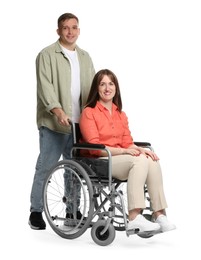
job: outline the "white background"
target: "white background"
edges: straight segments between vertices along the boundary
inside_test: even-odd
[[[1,228],[1,255],[5,254],[3,259],[12,259],[16,257],[26,257],[30,259],[64,259],[69,257],[84,258],[99,258],[108,257],[108,253],[112,253],[113,258],[137,257],[141,259],[154,259],[159,258],[168,259],[172,257],[180,259],[184,256],[199,259],[200,251],[199,247],[200,223],[200,148],[201,142],[200,111],[201,31],[201,1],[189,0],[136,0],[117,1],[113,0],[80,0],[66,1],[62,0],[42,1],[8,0],[0,5],[1,51],[0,63],[1,73],[1,103],[1,187],[0,194],[1,204],[0,208]],[[128,115],[133,138],[137,141],[150,141],[160,158],[163,171],[165,190],[169,206],[167,212],[169,217],[177,226],[177,230],[156,236],[147,240],[134,236],[127,237],[125,233],[117,232],[115,241],[109,246],[102,248],[94,243],[90,235],[90,230],[76,240],[66,240],[61,238],[53,232],[49,226],[45,231],[35,231],[30,229],[28,225],[29,209],[29,199],[36,159],[38,155],[38,135],[35,118],[36,110],[36,96],[35,57],[41,49],[56,41],[57,18],[64,12],[71,12],[76,14],[80,20],[81,33],[78,41],[78,45],[89,52],[94,62],[96,70],[108,68],[115,72],[120,82],[123,104],[123,109]]]

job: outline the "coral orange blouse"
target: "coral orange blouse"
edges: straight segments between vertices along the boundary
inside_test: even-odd
[[[117,107],[113,102],[112,109],[112,115],[98,100],[95,108],[87,107],[83,110],[80,118],[80,122],[79,122],[83,140],[81,141],[85,142],[99,144],[103,144],[107,146],[121,148],[127,148],[133,144],[133,139],[130,131],[128,125],[128,120],[125,112],[119,112]],[[99,156],[101,151],[94,151],[90,151],[90,156]]]

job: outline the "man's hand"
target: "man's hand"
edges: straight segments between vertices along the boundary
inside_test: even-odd
[[[67,116],[63,110],[64,109],[59,108],[55,108],[50,111],[54,114],[55,114],[58,120],[58,123],[63,126],[68,126],[70,125],[69,121],[70,123],[70,118]]]

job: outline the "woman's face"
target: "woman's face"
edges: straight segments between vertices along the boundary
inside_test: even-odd
[[[116,91],[116,87],[115,85],[107,75],[104,75],[98,87],[99,99],[103,101],[104,102],[112,101],[114,96],[115,96]]]

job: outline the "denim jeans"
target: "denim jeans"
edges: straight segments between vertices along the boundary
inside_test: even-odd
[[[69,168],[68,172],[67,169],[64,174],[64,179],[65,189],[64,194],[66,198],[68,198],[66,205],[66,213],[75,214],[79,209],[81,196],[80,189],[81,191],[81,187],[80,183],[77,178],[76,179],[74,175]]]
[[[46,176],[49,171],[59,160],[62,155],[64,159],[70,159],[70,152],[73,143],[72,134],[64,134],[55,132],[45,127],[41,127],[39,130],[40,152],[37,161],[36,165],[34,178],[31,193],[31,205],[30,212],[43,212],[43,186]],[[69,183],[66,179],[64,183]],[[66,174],[66,178],[69,176]]]

